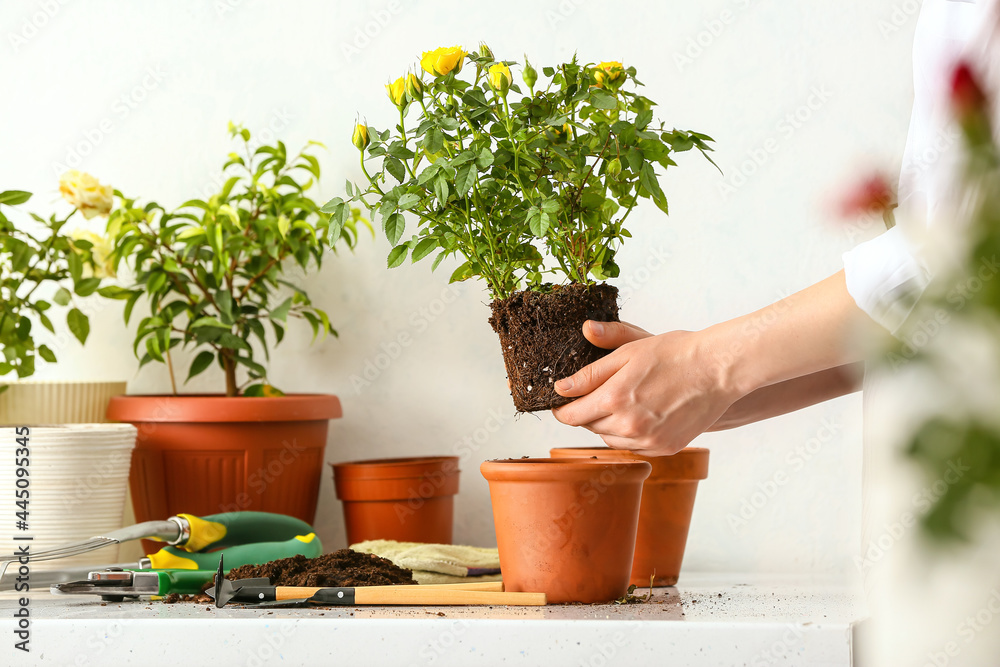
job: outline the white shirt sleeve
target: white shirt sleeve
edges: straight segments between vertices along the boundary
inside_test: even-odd
[[[916,301],[928,284],[930,277],[928,269],[918,258],[918,253],[901,228],[896,226],[877,237],[854,248],[843,255],[847,289],[859,307],[878,323],[894,334],[908,317]]]
[[[916,28],[913,47],[914,100],[898,188],[899,206],[894,213],[899,225],[856,247],[843,255],[847,289],[859,307],[891,333],[896,333],[929,283],[930,272],[913,239],[922,239],[947,197],[962,143],[948,104],[948,91],[952,69],[984,22],[981,15],[989,3],[966,0],[924,0]]]

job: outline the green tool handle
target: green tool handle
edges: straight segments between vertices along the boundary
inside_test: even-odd
[[[181,594],[200,594],[206,583],[213,582],[217,571],[211,570],[161,570],[156,572],[159,582],[159,595],[167,595],[172,593]]]
[[[177,515],[187,520],[192,533],[183,546],[186,551],[201,552],[210,549],[265,542],[278,542],[313,533],[312,526],[292,516],[263,512],[244,511],[218,514],[201,517],[188,514]]]
[[[256,565],[279,559],[300,555],[310,558],[318,556],[322,553],[322,544],[309,528],[308,532],[283,541],[248,543],[227,547],[218,551],[193,553],[170,546],[148,556],[153,569],[212,570],[217,569],[220,556],[224,555],[227,569],[247,565]]]

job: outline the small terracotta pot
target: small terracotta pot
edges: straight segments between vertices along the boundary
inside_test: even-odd
[[[232,511],[252,510],[291,515],[310,524],[314,521],[328,431],[328,420],[342,416],[341,404],[335,395],[298,395],[278,397],[172,396],[118,396],[111,399],[107,411],[108,419],[134,424],[139,430],[131,467],[130,485],[136,521],[161,520],[181,512],[201,515]],[[146,541],[147,550],[161,547]]]
[[[634,557],[630,583],[648,588],[652,576],[654,586],[671,586],[677,583],[682,563],[699,480],[707,478],[709,449],[689,447],[672,456],[646,457],[627,451],[602,447],[598,448],[555,448],[550,451],[553,458],[595,456],[600,460],[634,460],[650,462],[653,471],[644,483]]]
[[[364,460],[332,464],[337,497],[342,501],[348,545],[376,539],[444,544],[452,543],[454,495],[458,493],[460,472],[456,456]]]
[[[630,576],[643,480],[650,474],[651,465],[642,460],[556,459],[514,459],[483,462],[480,470],[489,483],[500,561],[506,591],[545,592],[550,603],[595,603],[615,600],[626,593]]]

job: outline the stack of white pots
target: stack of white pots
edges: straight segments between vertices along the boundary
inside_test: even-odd
[[[0,531],[0,554],[14,553],[26,541],[14,541],[14,535],[31,536],[30,550],[37,552],[111,532],[122,527],[130,466],[137,430],[132,425],[102,423],[109,396],[125,392],[124,383],[14,383],[0,398],[0,491],[9,498],[7,526]],[[32,572],[114,563],[118,558],[118,546],[110,546],[95,552],[57,560],[31,563]],[[15,489],[26,487],[28,494],[26,531],[17,527]],[[23,467],[18,442],[27,426],[28,465]],[[27,469],[27,483],[19,481],[19,467]]]

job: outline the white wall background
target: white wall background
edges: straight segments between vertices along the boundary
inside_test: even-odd
[[[35,191],[35,209],[58,208],[57,179],[65,167],[79,167],[126,192],[172,205],[210,190],[229,146],[225,127],[230,118],[258,131],[271,127],[292,148],[311,138],[325,143],[320,200],[342,193],[344,178],[361,178],[349,136],[357,115],[382,128],[392,120],[382,85],[414,64],[422,49],[487,41],[499,57],[516,59],[526,52],[536,66],[560,62],[577,52],[584,61],[618,59],[635,67],[667,123],[714,135],[724,178],[692,153],[664,181],[673,214],[666,219],[651,205],[634,213],[634,241],[620,255],[623,317],[654,331],[697,329],[762,306],[839,270],[841,252],[878,232],[881,222],[846,225],[831,212],[838,188],[870,167],[897,165],[906,132],[911,92],[909,51],[917,4],[889,0],[794,3],[765,0],[660,1],[516,0],[488,5],[408,0],[267,2],[263,0],[128,2],[121,0],[6,0],[0,7],[0,70],[4,87],[0,116],[0,186]],[[481,284],[446,288],[447,267],[432,275],[426,263],[385,271],[386,240],[363,240],[356,255],[330,256],[324,270],[305,282],[315,302],[329,312],[342,337],[312,346],[307,328],[293,329],[269,366],[272,382],[287,391],[336,393],[344,400],[345,418],[331,425],[328,460],[462,452],[462,492],[456,507],[456,540],[481,545],[494,544],[488,489],[477,467],[486,458],[544,454],[550,446],[601,444],[591,433],[562,426],[549,415],[514,417]],[[685,566],[692,570],[849,572],[859,539],[861,438],[859,397],[854,396],[740,430],[698,438],[712,453],[710,478],[701,485]],[[72,342],[62,345],[59,366],[41,368],[39,379],[129,379],[131,393],[168,392],[166,369],[150,366],[138,373],[118,305],[93,301],[91,338],[85,349]],[[319,534],[330,549],[344,545],[342,519],[331,478],[324,478],[317,521]],[[362,388],[351,384],[405,332],[413,340]],[[221,377],[202,377],[189,390],[217,390]]]

